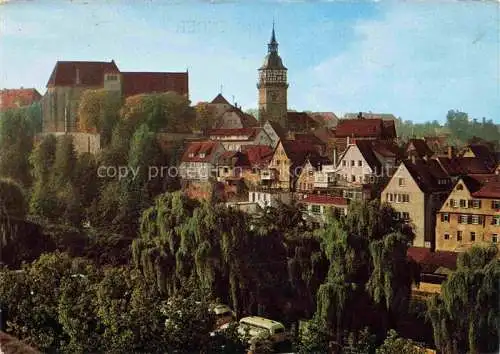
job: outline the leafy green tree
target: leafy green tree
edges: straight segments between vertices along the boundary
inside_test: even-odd
[[[54,135],[48,135],[40,142],[34,150],[30,158],[33,173],[34,183],[30,201],[30,214],[36,215],[51,219],[55,219],[57,216],[57,200],[53,191],[50,187],[53,168],[55,160],[57,141]]]
[[[500,262],[497,257],[498,249],[494,245],[487,248],[476,246],[459,256],[457,263],[457,270],[451,274],[443,284],[441,294],[431,298],[428,303],[428,316],[431,320],[434,331],[434,337],[436,345],[441,351],[448,353],[484,353],[497,352],[499,348],[499,328],[500,318],[498,304],[500,300],[498,285],[500,281]]]
[[[393,330],[390,330],[387,337],[384,342],[380,347],[376,349],[376,354],[391,354],[395,353],[408,354],[425,354],[426,350],[420,347],[412,341],[404,338],[398,337],[397,332]]]
[[[11,178],[20,183],[25,187],[29,187],[31,183],[29,157],[33,147],[34,132],[31,126],[25,110],[15,109],[17,110],[9,110],[1,114],[0,125],[0,176]]]
[[[0,179],[0,218],[11,218],[24,219],[27,213],[27,205],[24,192],[22,188],[19,184],[12,180],[6,179]]]
[[[326,322],[319,317],[315,317],[311,320],[306,322],[302,322],[301,328],[299,330],[299,334],[297,346],[298,351],[300,354],[319,353],[328,353],[329,347],[330,338],[330,334],[327,328]]]
[[[347,331],[357,331],[367,326],[377,326],[383,330],[397,321],[398,316],[406,311],[410,297],[412,281],[416,278],[416,271],[406,257],[408,245],[414,234],[400,222],[395,220],[393,210],[387,206],[380,206],[377,201],[366,204],[352,203],[345,218],[333,219],[318,233],[322,241],[321,245],[323,252],[329,263],[329,269],[325,281],[319,288],[317,294],[317,315],[328,323],[336,335],[336,345],[343,345],[342,332]],[[361,318],[359,313],[365,313]]]
[[[123,106],[121,113],[123,119],[134,127],[134,129],[145,123],[151,131],[157,132],[161,129],[171,132],[184,132],[189,131],[195,121],[196,117],[195,111],[190,105],[189,100],[185,97],[172,92],[164,93],[142,94],[127,98]]]
[[[113,129],[120,117],[120,110],[122,106],[122,99],[120,93],[116,92],[108,91],[104,89],[96,90],[85,90],[82,95],[79,101],[78,113],[79,119],[78,124],[81,131],[92,133],[99,133],[101,138],[101,145],[104,147],[109,145]]]

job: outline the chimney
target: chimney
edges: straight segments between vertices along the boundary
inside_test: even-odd
[[[410,158],[412,163],[415,164],[416,160],[416,158],[414,154],[412,154]]]
[[[452,146],[448,146],[448,158],[452,159],[454,154],[453,153],[453,148]]]

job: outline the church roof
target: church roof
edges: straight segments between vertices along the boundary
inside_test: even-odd
[[[109,72],[115,72],[119,73],[119,70],[114,61],[108,62],[73,61],[58,61],[55,66],[47,84],[47,87],[58,86],[73,86],[79,84],[85,86],[102,86],[104,81],[104,73]]]
[[[130,96],[147,93],[161,93],[170,91],[175,92],[180,95],[188,95],[188,72],[122,72],[122,76],[123,94],[126,96]]]
[[[224,97],[220,92],[210,103],[211,104],[225,104],[230,105],[230,104]]]

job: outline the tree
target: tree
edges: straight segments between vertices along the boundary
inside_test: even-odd
[[[299,334],[297,346],[298,351],[300,354],[317,353],[328,353],[330,338],[330,334],[327,328],[325,321],[318,317],[315,317],[311,320],[306,322],[302,322],[301,328],[299,330]]]
[[[110,143],[112,131],[114,127],[119,119],[119,115],[122,104],[121,94],[118,92],[109,91],[104,89],[99,89],[97,90],[85,90],[82,95],[79,101],[78,113],[79,119],[78,124],[81,131],[92,133],[99,133],[101,138],[101,145],[105,147]]]
[[[15,109],[2,113],[0,121],[0,176],[7,177],[13,179],[26,187],[30,187],[31,181],[29,158],[33,146],[34,132],[26,110]]]
[[[376,326],[383,331],[390,325],[394,325],[398,316],[406,312],[410,295],[412,282],[416,277],[416,273],[406,256],[408,245],[414,234],[400,222],[395,220],[393,209],[375,201],[364,205],[357,203],[351,203],[346,217],[339,219],[331,219],[323,230],[318,231],[323,252],[329,263],[328,274],[324,282],[319,288],[317,294],[317,315],[331,326],[336,336],[337,345],[343,345],[342,332],[347,331],[357,331],[367,326]],[[364,313],[362,317],[355,314]]]
[[[459,255],[457,262],[457,268],[442,285],[441,294],[433,296],[428,302],[428,316],[432,323],[436,345],[441,351],[449,353],[458,353],[467,352],[472,353],[497,352],[499,348],[499,329],[500,317],[498,305],[500,300],[498,285],[500,281],[500,262],[497,258],[497,249],[493,244],[490,248],[483,248],[476,246],[464,253]]]
[[[57,141],[54,135],[48,135],[40,142],[34,150],[30,158],[33,174],[34,184],[30,200],[30,213],[36,215],[51,219],[55,219],[57,216],[57,201],[55,195],[50,187],[51,179],[56,152]]]
[[[23,189],[19,184],[12,180],[6,179],[0,179],[0,218],[11,218],[24,219],[27,213],[27,205]]]
[[[122,118],[135,129],[145,122],[151,131],[157,133],[160,129],[172,132],[184,132],[189,131],[196,118],[194,110],[190,105],[189,100],[185,97],[172,92],[164,93],[142,94],[127,98],[121,112]]]
[[[426,350],[420,347],[412,341],[408,339],[398,337],[397,332],[393,330],[390,330],[387,337],[384,342],[380,347],[376,349],[376,354],[391,354],[395,353],[408,354],[425,354]]]
[[[213,128],[217,120],[216,112],[214,106],[209,104],[205,102],[201,102],[194,107],[196,116],[195,125],[195,129],[204,133],[208,130]]]

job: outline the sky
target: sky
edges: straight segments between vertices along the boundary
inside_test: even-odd
[[[362,1],[358,0],[316,1],[277,0],[272,1],[108,0],[0,0],[0,88],[36,87],[42,95],[57,60],[115,61],[121,71],[189,71],[190,98],[193,103],[212,100],[220,91],[231,102],[236,102],[245,109],[257,107],[257,72],[266,54],[274,18],[280,56],[288,70],[288,109],[335,112],[338,116],[348,112],[368,111],[393,114],[404,119],[419,122],[437,120],[443,123],[449,109],[465,111],[473,118],[488,118],[500,124],[500,1],[402,1]]]

